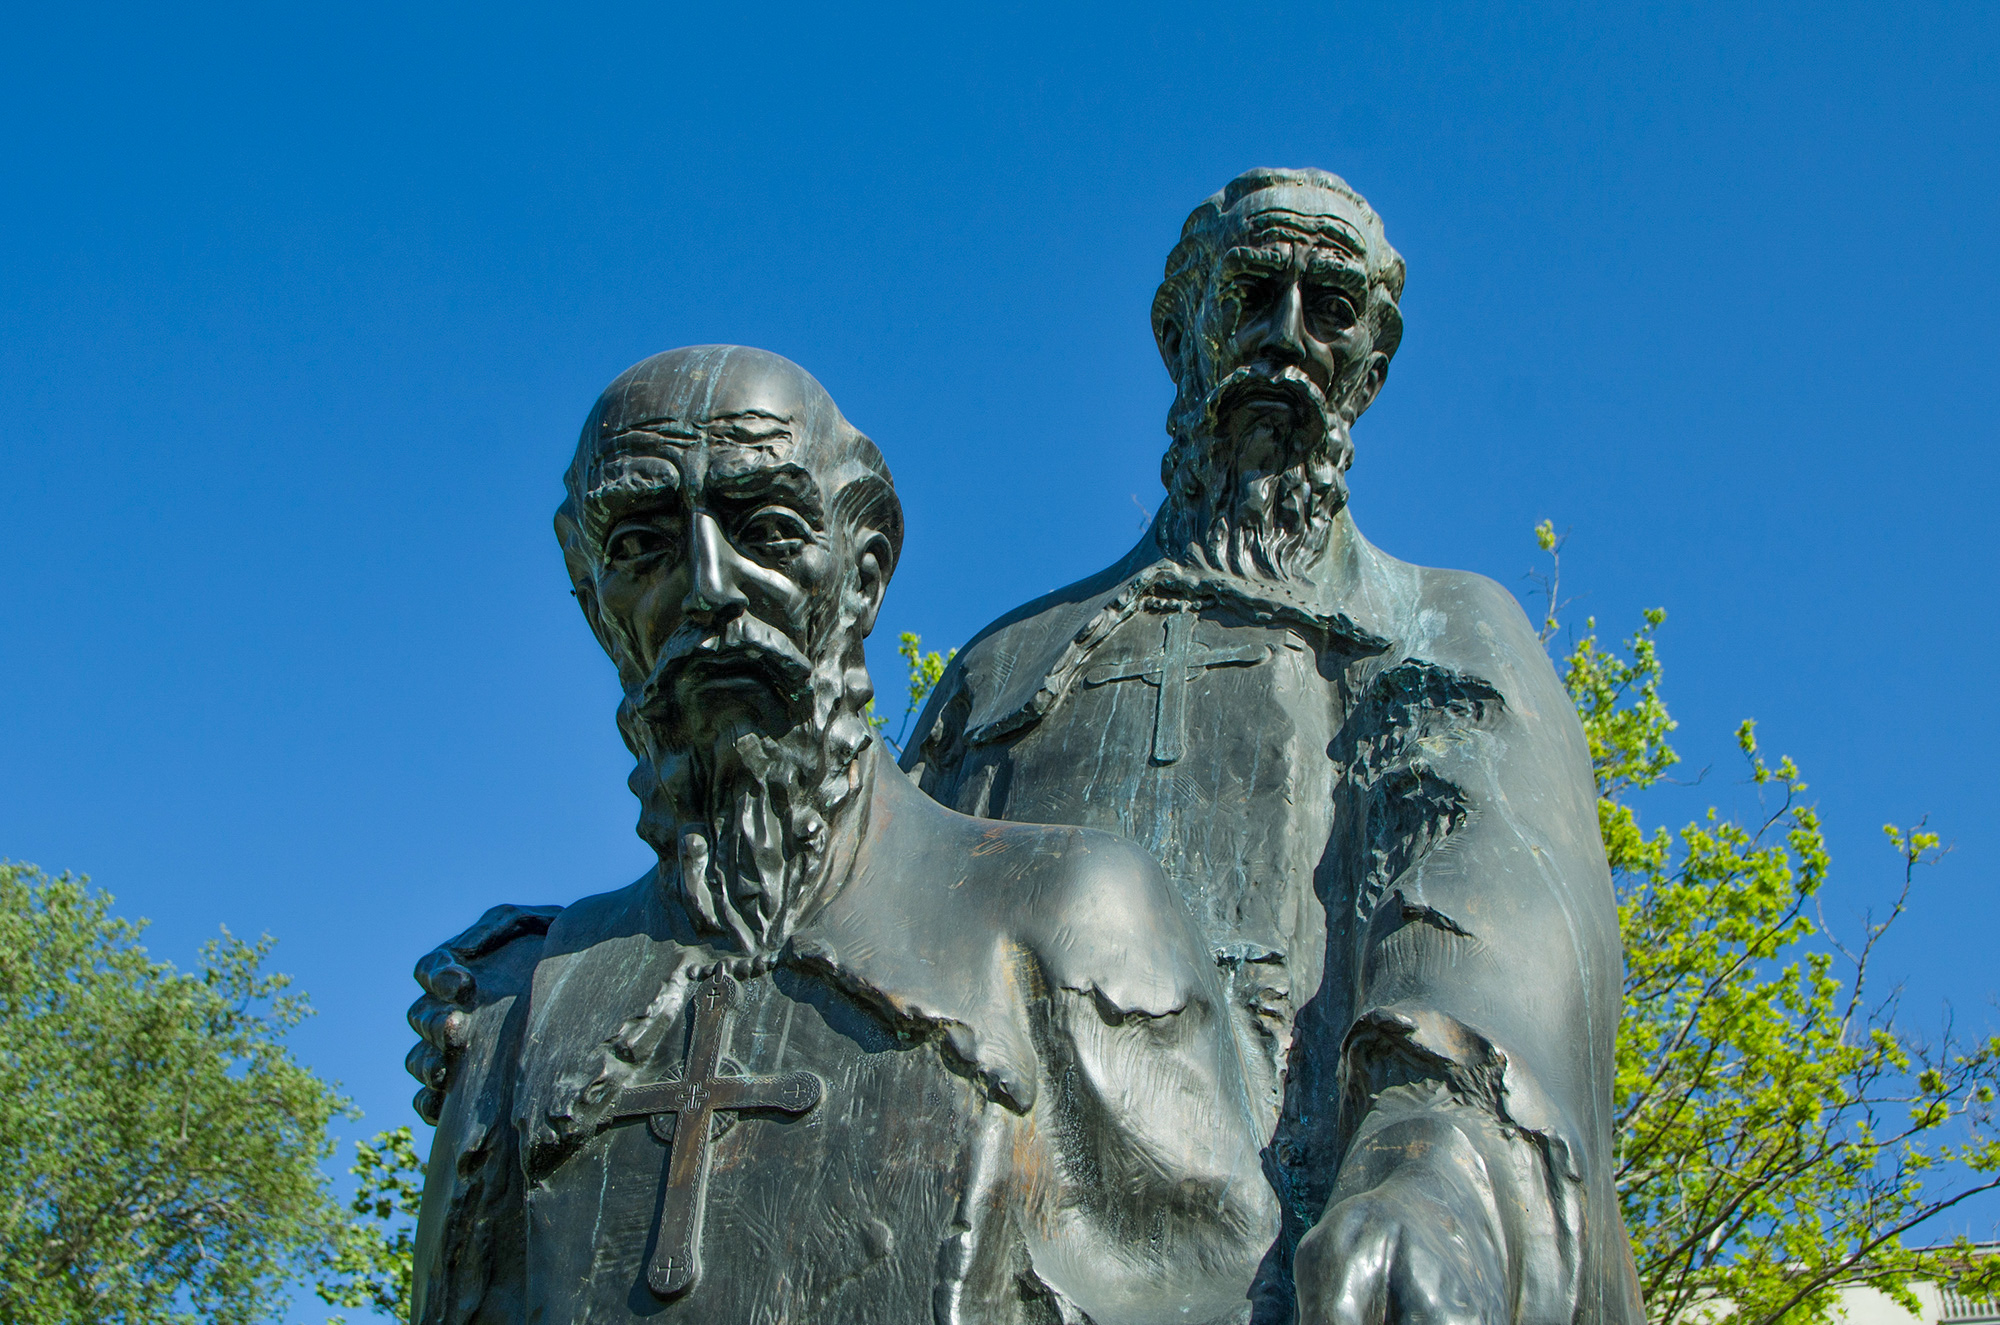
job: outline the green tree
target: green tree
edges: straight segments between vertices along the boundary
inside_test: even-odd
[[[281,1311],[291,1287],[334,1236],[342,1217],[319,1166],[331,1152],[327,1124],[351,1106],[290,1055],[283,1038],[309,1011],[282,976],[262,970],[273,941],[247,944],[227,933],[204,947],[198,969],[187,974],[149,957],[139,941],[144,927],[113,915],[110,896],[67,874],[52,878],[31,866],[0,863],[0,1156],[0,1319],[11,1324],[257,1322]]]
[[[353,1218],[339,1227],[317,1276],[316,1291],[321,1300],[333,1306],[375,1309],[398,1321],[409,1321],[412,1302],[413,1234],[421,1198],[424,1166],[417,1154],[410,1126],[404,1125],[356,1143],[357,1158],[349,1173],[357,1179],[357,1189],[348,1207]]]
[[[1651,1322],[1667,1325],[1730,1314],[1741,1325],[1829,1321],[1842,1287],[1870,1285],[1915,1310],[1912,1281],[1954,1282],[1976,1296],[2000,1290],[2000,1267],[1962,1238],[1937,1246],[1906,1245],[1927,1221],[2000,1184],[2000,1143],[1993,1131],[2000,1039],[1961,1040],[1948,1024],[1935,1039],[1915,1035],[1899,1021],[1896,997],[1870,1002],[1870,964],[1881,938],[1906,911],[1919,872],[1939,856],[1940,838],[1922,826],[1884,828],[1899,868],[1886,913],[1844,945],[1826,927],[1816,903],[1831,866],[1822,825],[1792,760],[1765,761],[1748,720],[1736,732],[1758,813],[1743,821],[1713,809],[1676,833],[1644,828],[1634,801],[1676,765],[1656,639],[1666,613],[1653,609],[1620,651],[1599,644],[1593,619],[1558,664],[1585,729],[1598,783],[1600,827],[1616,883],[1626,965],[1626,1010],[1618,1046],[1615,1100],[1617,1179]],[[1545,521],[1536,538],[1552,558],[1544,639],[1557,630],[1560,539]]]

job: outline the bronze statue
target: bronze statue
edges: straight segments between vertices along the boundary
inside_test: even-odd
[[[1367,543],[1347,510],[1352,426],[1380,392],[1402,332],[1403,265],[1373,210],[1338,177],[1312,170],[1255,170],[1235,180],[1190,215],[1152,308],[1156,344],[1177,387],[1162,474],[1168,495],[1152,527],[1117,565],[1001,617],[960,652],[931,699],[905,764],[933,796],[969,814],[1026,822],[1081,823],[1128,835],[1157,855],[1209,939],[1262,1097],[1267,1170],[1286,1223],[1258,1278],[1254,1320],[1369,1325],[1385,1321],[1637,1323],[1642,1311],[1611,1175],[1611,1047],[1622,1004],[1614,894],[1598,835],[1591,769],[1579,724],[1537,638],[1511,595],[1481,576],[1402,564]]]
[[[1616,918],[1581,729],[1534,633],[1508,593],[1478,575],[1408,566],[1370,546],[1347,510],[1353,426],[1381,389],[1401,335],[1402,263],[1366,202],[1325,172],[1261,170],[1241,176],[1190,216],[1153,306],[1153,331],[1176,386],[1159,519],[1119,564],[1000,618],[961,652],[933,696],[905,765],[935,803],[891,771],[861,714],[871,692],[860,650],[899,552],[900,512],[879,455],[799,368],[761,352],[705,346],[651,359],[614,382],[587,423],[558,525],[579,600],[625,687],[619,716],[657,869],[627,888],[561,908],[500,907],[419,964],[418,1109],[440,1125],[418,1235],[418,1321],[600,1320],[666,1314],[705,1320],[1408,1323],[1636,1325],[1642,1315],[1611,1174],[1611,1049],[1621,1005]]]
[[[656,355],[615,380],[586,422],[556,524],[580,606],[623,683],[618,725],[637,762],[631,781],[659,866],[631,885],[559,908],[499,908],[422,965],[419,1108],[438,1124],[418,1230],[416,1322],[675,1320],[705,1322],[1222,1322],[1242,1319],[1248,1286],[1278,1227],[1276,1201],[1260,1170],[1261,1125],[1207,945],[1153,860],[1129,842],[1089,828],[1028,826],[967,818],[928,799],[883,753],[864,714],[872,692],[861,650],[900,552],[901,511],[881,457],[804,370],[764,351],[709,346]]]

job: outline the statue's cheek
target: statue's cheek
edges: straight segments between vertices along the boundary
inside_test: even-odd
[[[679,624],[686,595],[686,576],[663,568],[644,574],[612,572],[599,579],[599,616],[642,668],[649,667],[659,645]]]

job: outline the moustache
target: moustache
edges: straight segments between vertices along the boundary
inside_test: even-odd
[[[1300,368],[1289,364],[1273,374],[1259,367],[1246,365],[1232,370],[1208,392],[1203,407],[1204,422],[1211,435],[1222,435],[1231,420],[1252,409],[1272,404],[1287,408],[1292,419],[1291,438],[1308,450],[1320,444],[1331,430],[1332,409],[1323,390]],[[1301,430],[1310,430],[1310,436],[1298,436]]]
[[[654,667],[635,699],[635,707],[648,715],[673,705],[674,688],[688,669],[700,667],[729,672],[762,672],[786,698],[793,698],[807,689],[813,673],[813,662],[783,632],[747,613],[738,613],[719,629],[704,625],[684,622],[667,640]]]

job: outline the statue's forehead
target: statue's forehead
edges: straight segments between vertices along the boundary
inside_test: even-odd
[[[661,356],[634,369],[606,394],[599,411],[598,436],[608,438],[635,428],[692,441],[699,436],[751,445],[790,440],[818,426],[824,392],[804,371],[777,356],[718,346],[714,349]]]
[[[1262,189],[1242,199],[1231,211],[1228,226],[1233,242],[1257,245],[1293,243],[1336,248],[1358,258],[1367,252],[1365,221],[1360,207],[1344,195],[1313,187],[1280,185]]]

